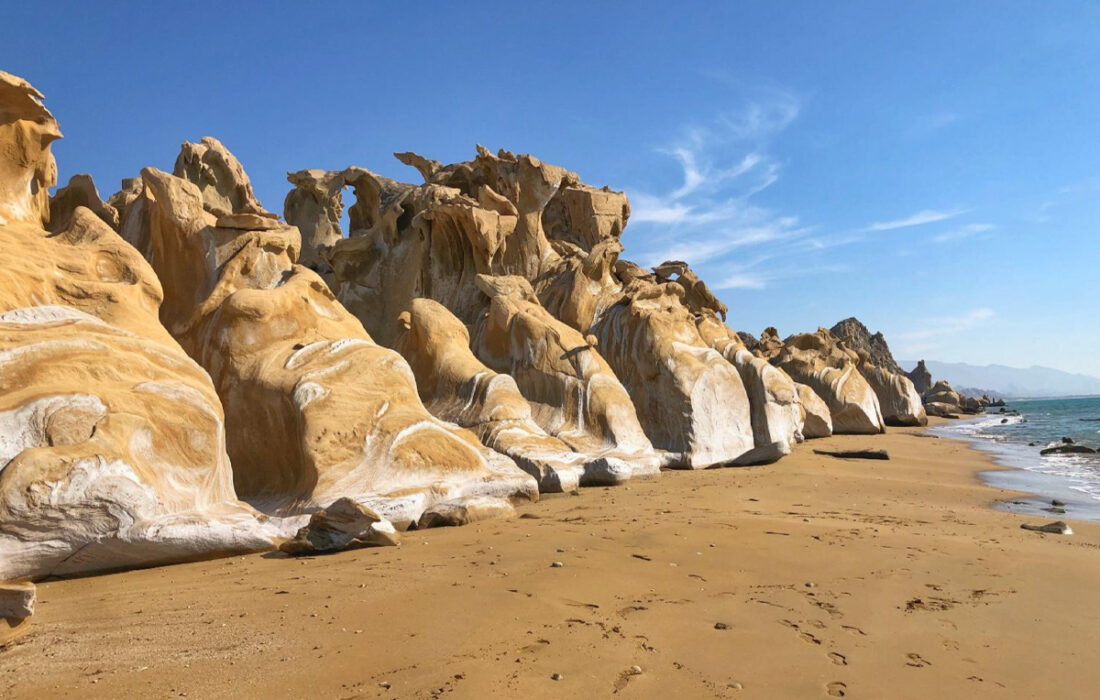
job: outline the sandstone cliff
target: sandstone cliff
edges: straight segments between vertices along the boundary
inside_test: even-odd
[[[349,209],[349,238],[335,242],[323,255],[332,266],[339,300],[361,320],[371,334],[385,345],[395,345],[402,314],[410,312],[413,300],[424,297],[438,302],[468,328],[475,357],[498,374],[510,374],[532,407],[534,420],[551,435],[587,433],[582,443],[566,440],[591,457],[601,455],[609,444],[636,455],[643,447],[632,426],[639,423],[648,441],[664,452],[667,464],[690,467],[768,461],[783,453],[783,441],[757,446],[750,418],[750,402],[737,369],[702,337],[688,304],[717,302],[698,278],[662,280],[618,259],[620,235],[630,213],[624,194],[585,186],[574,173],[529,156],[480,149],[476,160],[446,165],[407,152],[397,157],[418,169],[426,182],[418,186],[396,182],[355,166],[339,172],[292,176],[297,191],[318,192],[312,182],[341,182],[356,195]],[[504,341],[515,332],[507,325],[491,325],[491,308],[500,307],[505,296],[527,309],[514,317],[546,326],[537,335],[563,340],[573,334],[567,361],[548,375],[538,368],[538,357]],[[290,222],[309,230],[325,230],[339,204],[332,189],[327,201],[287,210]],[[575,420],[571,387],[589,386],[588,372],[602,366],[600,387],[621,397],[612,402],[587,402],[583,420]],[[533,372],[542,377],[537,382],[521,379]],[[534,294],[528,294],[516,280],[523,280]],[[307,196],[292,192],[287,202]],[[492,278],[515,278],[497,284]]]
[[[258,203],[241,163],[216,139],[204,138],[201,143],[184,143],[172,176],[150,167],[142,171],[143,192],[126,213],[127,226],[143,224],[137,239],[147,241],[151,260],[166,290],[160,318],[188,353],[208,371],[227,413],[227,443],[238,493],[265,512],[288,515],[316,510],[348,496],[399,524],[414,522],[433,506],[485,496],[537,498],[537,485],[510,458],[483,447],[472,433],[434,418],[421,405],[411,368],[397,353],[375,344],[359,322],[338,303],[316,272],[297,264],[300,246],[299,229],[282,223]]]
[[[149,565],[211,554],[269,548],[274,530],[236,498],[226,451],[223,410],[206,373],[186,355],[157,320],[163,295],[160,283],[147,262],[109,227],[90,181],[76,178],[61,192],[50,234],[43,227],[51,212],[46,190],[56,183],[56,168],[49,144],[61,135],[55,120],[40,102],[41,95],[23,80],[0,71],[0,245],[5,250],[0,275],[0,509],[0,579],[41,576]]]
[[[825,401],[831,413],[833,431],[837,433],[878,433],[886,430],[880,405],[874,391],[858,370],[859,355],[841,344],[828,330],[821,328],[816,332],[793,335],[780,343],[774,329],[768,328],[761,336],[758,351],[768,354],[770,361],[787,372],[794,380],[807,385]]]

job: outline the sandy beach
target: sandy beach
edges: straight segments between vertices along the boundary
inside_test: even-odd
[[[1072,521],[1075,534],[1067,537],[1022,531],[1019,524],[1046,520],[991,509],[991,504],[1015,494],[982,485],[976,473],[992,468],[987,456],[961,442],[924,436],[921,429],[893,429],[884,436],[839,436],[800,445],[793,456],[767,467],[662,473],[658,478],[550,497],[523,509],[521,519],[404,534],[402,546],[297,560],[266,554],[43,583],[32,633],[0,654],[0,696],[7,698],[88,697],[629,697],[1090,698],[1100,689],[1100,524]],[[842,460],[813,454],[813,449],[886,447],[891,461]]]

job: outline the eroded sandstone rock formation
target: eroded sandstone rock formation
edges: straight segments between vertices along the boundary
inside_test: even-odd
[[[226,410],[228,443],[238,493],[265,512],[290,515],[325,507],[340,497],[350,497],[399,524],[414,522],[434,503],[482,496],[538,498],[536,482],[505,456],[483,447],[473,434],[432,417],[421,404],[410,367],[398,354],[375,343],[316,273],[296,263],[301,245],[298,229],[280,222],[260,205],[238,160],[215,139],[206,138],[199,144],[184,143],[173,176],[150,167],[142,171],[143,193],[126,212],[127,226],[140,221],[146,230],[136,238],[148,242],[152,261],[166,290],[160,318],[181,344],[209,373]]]
[[[937,416],[952,415],[963,412],[963,399],[951,386],[946,380],[938,380],[923,396],[923,401],[928,414]]]
[[[903,374],[895,373],[874,364],[861,353],[858,368],[860,373],[873,389],[878,400],[886,425],[899,426],[919,426],[927,424],[927,417],[921,397],[910,380]]]
[[[40,102],[41,95],[23,80],[0,71],[0,246],[4,251],[0,285],[0,579],[65,574],[154,564],[211,554],[269,548],[273,531],[252,508],[236,500],[226,449],[222,408],[206,373],[186,355],[157,320],[163,290],[150,265],[74,194],[95,195],[77,181],[68,191],[77,202],[53,236],[42,227],[49,214],[47,188],[56,183],[56,168],[49,144],[61,135],[55,120]]]
[[[617,258],[622,246],[617,242],[630,211],[625,194],[583,185],[574,173],[529,156],[480,149],[476,160],[446,166],[409,152],[397,157],[421,171],[425,185],[406,185],[357,168],[323,176],[330,181],[340,179],[355,191],[356,203],[349,208],[350,238],[336,242],[327,256],[339,285],[338,297],[383,344],[392,345],[399,325],[396,321],[420,297],[436,300],[471,330],[476,357],[499,373],[522,374],[532,357],[517,357],[506,363],[475,341],[491,304],[484,279],[509,277],[525,280],[535,294],[522,303],[544,308],[546,325],[563,324],[579,334],[575,350],[589,354],[609,366],[608,380],[625,386],[645,434],[673,465],[690,466],[767,461],[784,453],[782,440],[762,447],[755,445],[744,384],[735,367],[701,337],[689,304],[720,305],[700,280],[677,269],[682,281],[660,280]],[[544,383],[537,388],[514,376],[526,399],[557,414],[553,419],[534,417],[548,433],[561,437],[553,426],[574,410],[562,403],[570,391]],[[571,386],[584,381],[575,362],[557,381]],[[589,432],[595,424],[586,420],[578,429]],[[552,334],[565,338],[561,326]]]
[[[58,189],[50,199],[50,204],[47,229],[52,232],[60,231],[67,227],[76,209],[81,206],[89,209],[115,231],[119,230],[119,216],[115,207],[101,200],[97,189],[90,175],[84,174],[77,174],[72,176],[66,186]]]
[[[839,342],[828,330],[821,328],[817,332],[792,335],[780,343],[774,329],[768,329],[762,334],[758,351],[770,354],[768,358],[796,381],[807,385],[823,399],[829,407],[833,424],[833,431],[837,433],[878,433],[886,430],[879,402],[874,391],[858,370],[859,355]]]

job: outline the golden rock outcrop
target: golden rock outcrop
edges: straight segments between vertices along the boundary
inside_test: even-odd
[[[24,80],[0,71],[0,245],[6,251],[0,273],[0,497],[0,578],[27,578],[149,565],[214,554],[270,548],[273,529],[255,510],[237,500],[226,450],[223,411],[208,377],[161,326],[156,315],[163,296],[160,282],[146,261],[89,208],[75,204],[52,235],[43,226],[49,215],[48,188],[56,183],[56,167],[49,144],[61,136],[56,121],[40,102],[41,96]]]
[[[635,267],[618,259],[620,236],[630,210],[624,194],[581,184],[576,174],[526,155],[493,154],[480,147],[474,161],[445,165],[411,153],[397,154],[402,161],[417,168],[426,180],[420,187],[399,183],[353,167],[342,174],[358,200],[349,210],[351,237],[334,245],[329,256],[339,286],[338,297],[382,343],[390,344],[396,317],[408,310],[413,298],[426,297],[439,302],[471,329],[481,322],[489,305],[477,276],[521,278],[535,293],[522,303],[544,307],[546,316],[572,328],[626,390],[646,436],[672,466],[694,467],[770,461],[783,454],[785,443],[777,441],[761,448],[754,442],[748,398],[738,370],[700,336],[694,317],[682,297],[707,291],[700,282],[686,292],[683,286],[633,274]],[[531,402],[547,404],[547,397],[531,395],[517,376],[519,388]],[[490,367],[496,368],[475,344],[474,351]],[[539,421],[553,435],[556,431]]]
[[[519,434],[510,430],[507,448],[494,431],[478,430],[486,444],[501,449],[539,476],[543,489],[556,490],[566,484],[615,483],[636,474],[655,474],[661,461],[642,430],[628,393],[587,338],[543,309],[525,276],[525,257],[516,262],[507,247],[516,235],[542,237],[537,217],[520,217],[518,208],[483,184],[479,188],[481,203],[452,187],[433,184],[411,186],[378,176],[362,168],[348,168],[340,176],[353,190],[357,201],[349,208],[350,238],[337,242],[328,255],[338,282],[338,298],[382,343],[399,348],[415,367],[426,368],[421,355],[432,350],[414,347],[407,331],[415,299],[433,299],[467,329],[472,358],[446,357],[459,363],[454,370],[462,375],[471,359],[508,378],[530,405],[526,410],[541,431],[571,447],[553,466],[547,460],[544,440],[515,442]],[[439,312],[429,315],[424,306],[417,321],[422,332],[429,317],[450,327]],[[457,420],[444,403],[428,401],[446,420]],[[558,259],[554,251],[534,242],[527,249],[544,252],[550,262]],[[535,184],[512,188],[530,193],[548,185],[538,177]],[[418,382],[435,387],[434,369],[418,376]],[[518,221],[529,221],[524,234],[517,233]],[[530,162],[519,170],[537,167]]]
[[[761,336],[757,351],[768,357],[772,363],[784,370],[793,380],[807,385],[825,401],[829,408],[835,433],[884,433],[885,425],[877,396],[858,369],[859,355],[848,349],[827,330],[823,328],[814,333],[795,334],[780,342],[774,328],[768,328]]]
[[[166,291],[160,318],[185,349],[209,372],[227,413],[227,442],[238,493],[265,512],[290,515],[325,507],[341,497],[349,497],[400,525],[417,521],[426,510],[440,503],[480,497],[537,499],[537,484],[508,458],[484,447],[471,432],[433,418],[420,401],[411,368],[398,354],[373,342],[359,321],[340,305],[318,273],[296,263],[301,246],[298,228],[281,223],[256,200],[242,166],[218,141],[206,137],[200,144],[184,144],[173,176],[150,167],[142,171],[143,193],[126,214],[127,222],[142,220],[153,263]]]

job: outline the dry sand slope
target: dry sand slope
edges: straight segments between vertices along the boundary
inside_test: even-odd
[[[407,534],[401,547],[358,551],[297,561],[268,554],[42,584],[34,634],[0,654],[0,698],[86,697],[555,697],[908,698],[1093,698],[1100,692],[1100,524],[1076,523],[1070,538],[1021,531],[1023,518],[987,508],[1005,494],[979,484],[974,471],[989,467],[985,457],[960,442],[919,437],[915,428],[872,437],[838,437],[812,442],[812,448],[886,447],[894,458],[888,462],[846,461],[812,454],[809,444],[778,464],[761,468],[669,473],[625,486],[546,498],[518,520]]]

